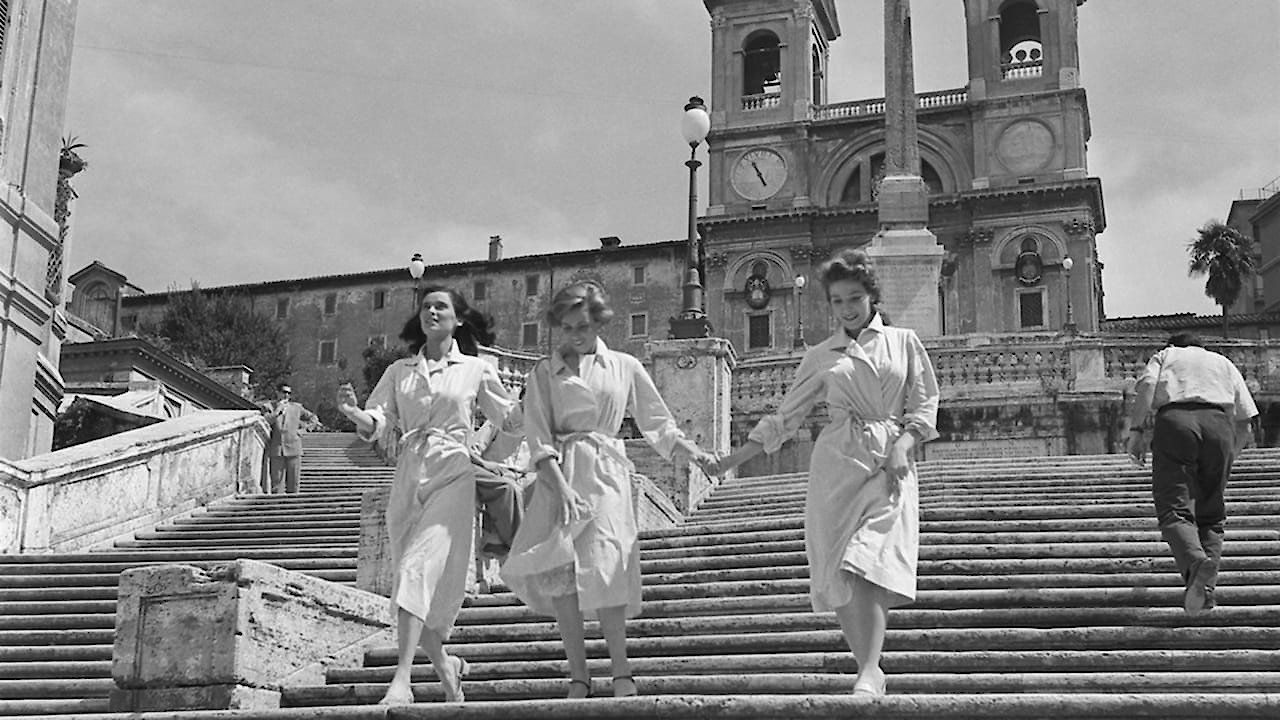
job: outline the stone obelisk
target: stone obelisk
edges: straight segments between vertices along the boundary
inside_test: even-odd
[[[945,251],[928,228],[928,191],[921,174],[917,129],[909,0],[885,0],[885,110],[886,132],[885,172],[877,193],[880,230],[866,249],[876,265],[881,287],[881,306],[894,325],[911,328],[924,338],[942,334],[938,287],[941,266]]]

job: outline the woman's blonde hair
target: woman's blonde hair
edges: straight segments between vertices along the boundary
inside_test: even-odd
[[[608,303],[607,294],[597,283],[589,281],[580,281],[562,289],[556,293],[546,314],[549,324],[556,325],[560,323],[564,316],[577,309],[584,309],[591,321],[603,324],[609,322],[614,314]]]

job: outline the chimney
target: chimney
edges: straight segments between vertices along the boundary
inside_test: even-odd
[[[621,243],[620,237],[614,236],[600,237],[601,246],[603,250],[609,250],[618,248]]]
[[[489,237],[489,245],[488,260],[492,262],[502,260],[502,239],[500,235],[494,235]]]

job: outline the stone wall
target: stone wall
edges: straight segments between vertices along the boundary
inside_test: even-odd
[[[0,553],[66,552],[81,549],[148,527],[235,493],[257,493],[268,429],[261,413],[254,411],[203,411],[13,463],[0,461]]]

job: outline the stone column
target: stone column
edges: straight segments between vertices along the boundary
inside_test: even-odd
[[[881,305],[893,324],[914,329],[922,338],[941,335],[941,312],[937,289],[945,250],[928,229],[928,192],[920,173],[911,37],[910,0],[885,0],[885,67],[886,175],[879,185],[877,194],[880,231],[866,249],[876,266],[881,286]]]
[[[656,341],[646,344],[647,364],[659,392],[684,433],[708,452],[728,452],[730,448],[730,386],[732,371],[736,364],[736,356],[729,341],[722,338],[700,338],[696,339]],[[716,479],[707,477],[693,466],[678,468],[674,479],[651,478],[667,491],[681,512],[687,513],[694,509],[714,487]]]

